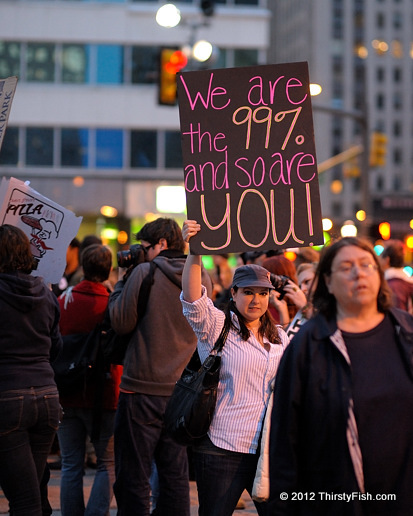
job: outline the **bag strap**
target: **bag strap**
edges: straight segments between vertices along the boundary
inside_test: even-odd
[[[163,274],[167,279],[173,283],[181,290],[182,288],[181,282],[173,279],[169,278],[158,264],[153,259],[150,263],[150,267],[148,275],[143,279],[140,289],[138,297],[138,315],[140,319],[143,316],[146,310],[147,305],[151,289],[154,283],[154,277],[155,269],[158,268]]]
[[[228,336],[231,324],[230,316],[228,314],[225,319],[224,325],[212,351],[216,351],[217,354],[221,352]]]
[[[142,281],[141,286],[139,291],[137,308],[139,319],[145,314],[147,306],[149,296],[152,286],[154,282],[154,273],[156,266],[153,260],[150,263],[150,267],[149,272]]]

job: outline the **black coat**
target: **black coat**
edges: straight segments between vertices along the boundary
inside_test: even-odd
[[[351,369],[345,357],[330,339],[337,331],[336,320],[327,321],[323,315],[317,315],[303,326],[285,351],[277,373],[270,439],[270,516],[286,515],[356,515],[363,514],[359,500],[361,488],[358,483],[349,450],[349,443],[346,435],[350,403],[352,399],[352,386]],[[413,317],[395,308],[389,313],[398,337],[398,345],[410,377],[413,382]],[[357,494],[352,502],[328,501],[326,493],[353,493]],[[288,501],[281,501],[280,493],[288,493]]]

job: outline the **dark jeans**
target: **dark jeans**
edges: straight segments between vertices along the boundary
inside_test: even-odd
[[[48,457],[58,426],[61,412],[58,393],[55,386],[19,390],[0,392],[0,484],[10,505],[10,514],[14,516],[42,516],[42,504],[40,490],[40,485]]]
[[[86,508],[85,507],[83,484],[85,455],[86,449],[86,438],[92,434],[93,414],[93,409],[77,408],[65,408],[65,413],[58,431],[62,463],[60,493],[61,511],[63,516],[108,516],[111,501],[113,494],[113,486],[115,474],[114,469],[114,448],[113,437],[115,412],[106,410],[103,412],[99,439],[92,441],[96,453],[97,463],[97,468],[92,488]]]
[[[214,446],[207,437],[201,445],[194,448],[193,453],[199,504],[199,516],[232,516],[238,501],[245,489],[251,495],[259,455],[233,452]],[[260,516],[268,516],[268,508],[267,503],[260,503],[254,502],[257,511]]]
[[[153,460],[155,460],[158,472],[159,482],[159,495],[156,505],[156,514],[164,516],[189,516],[190,510],[188,467],[188,460],[186,447],[178,445],[166,434],[163,423],[165,408],[169,397],[138,394],[128,394],[121,391],[115,421],[115,464],[116,480],[114,486],[114,491],[118,508],[118,516],[148,516],[150,512],[150,482]]]

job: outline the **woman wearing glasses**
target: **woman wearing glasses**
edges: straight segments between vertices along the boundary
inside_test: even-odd
[[[390,307],[391,295],[373,249],[367,241],[352,237],[341,239],[324,249],[317,270],[318,281],[313,298],[315,316],[301,328],[284,354],[277,375],[271,425],[270,458],[270,514],[319,515],[411,515],[413,504],[413,352],[413,317],[407,313]]]

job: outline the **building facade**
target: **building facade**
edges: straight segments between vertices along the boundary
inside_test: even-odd
[[[216,2],[213,16],[205,16],[198,2],[178,2],[183,21],[176,27],[168,29],[158,25],[155,20],[157,9],[163,4],[155,1],[1,0],[0,8],[0,78],[16,75],[19,79],[0,156],[0,175],[31,181],[31,186],[39,192],[99,225],[103,223],[99,211],[103,204],[117,209],[121,219],[128,220],[156,212],[155,195],[157,186],[183,184],[178,107],[158,105],[158,67],[160,48],[165,47],[180,48],[198,39],[207,39],[220,51],[214,67],[229,67],[265,64],[269,41],[271,14],[266,6],[266,0],[225,0]]]
[[[19,78],[5,139],[0,154],[0,174],[30,181],[33,187],[78,214],[105,224],[98,216],[101,205],[114,206],[124,221],[156,212],[155,195],[157,186],[183,184],[178,108],[158,105],[158,61],[161,47],[181,48],[198,39],[207,39],[220,50],[218,59],[212,66],[216,68],[300,61],[309,61],[310,80],[323,86],[322,94],[313,98],[315,138],[319,164],[342,152],[360,145],[368,148],[373,131],[387,136],[387,156],[383,165],[369,166],[362,153],[319,174],[323,216],[331,218],[337,226],[349,219],[356,221],[356,213],[365,208],[370,225],[389,219],[396,234],[405,235],[413,218],[412,183],[413,97],[410,86],[413,76],[413,1],[404,0],[216,0],[213,16],[205,17],[198,1],[178,2],[184,22],[168,30],[156,24],[155,13],[162,3],[155,1],[109,0],[0,0],[0,79],[16,74]]]
[[[323,172],[320,176],[320,184],[324,215],[340,223],[348,219],[356,220],[356,213],[361,209],[369,209],[368,218],[373,225],[386,219],[391,223],[393,234],[401,236],[411,231],[409,223],[413,216],[412,188],[413,182],[413,154],[412,150],[413,124],[413,98],[411,88],[413,73],[413,3],[408,0],[313,0],[270,0],[273,19],[269,60],[277,62],[309,61],[311,81],[322,85],[323,92],[313,100],[318,163],[358,145],[370,144],[369,152],[376,151],[371,138],[373,133],[385,134],[387,141],[384,145],[387,151],[383,164],[369,163],[360,156]],[[360,124],[359,113],[364,120]]]

